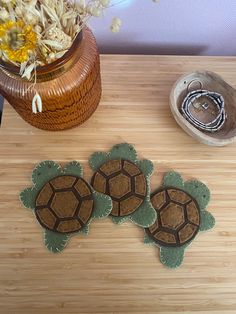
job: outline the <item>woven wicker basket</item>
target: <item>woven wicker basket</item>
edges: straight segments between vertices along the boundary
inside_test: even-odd
[[[91,31],[86,27],[77,37],[69,51],[61,58],[47,66],[42,67],[37,69],[37,82],[35,86],[43,101],[43,113],[32,114],[32,100],[36,91],[29,87],[33,84],[23,79],[17,74],[19,71],[18,67],[11,66],[1,61],[0,68],[0,92],[14,108],[23,119],[35,127],[42,129],[55,131],[71,128],[83,123],[91,116],[96,109],[99,103],[101,95],[100,61],[97,47],[95,39]]]

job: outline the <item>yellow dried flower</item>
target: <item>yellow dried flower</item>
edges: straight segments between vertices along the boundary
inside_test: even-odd
[[[31,25],[26,25],[23,21],[19,21],[15,22],[10,20],[0,25],[0,48],[6,55],[9,60],[16,62],[22,63],[28,60],[30,52],[34,51],[36,47],[37,36],[33,29]]]

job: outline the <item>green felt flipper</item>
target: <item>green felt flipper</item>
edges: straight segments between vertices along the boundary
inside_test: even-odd
[[[161,247],[160,250],[160,262],[169,268],[175,268],[179,267],[182,263],[183,262],[185,246],[182,247],[175,248],[165,247]]]
[[[144,230],[144,243],[147,244],[156,244],[154,240],[148,236],[146,232]]]
[[[137,165],[144,174],[146,177],[150,177],[152,175],[154,168],[152,161],[145,159],[140,161],[139,162],[138,160]]]
[[[150,227],[156,220],[157,219],[157,215],[156,211],[152,206],[149,200],[146,198],[143,203],[130,217],[131,220],[136,224],[144,228]]]
[[[93,210],[92,218],[104,218],[108,216],[111,212],[112,208],[112,201],[110,197],[104,194],[99,193],[95,191],[93,191],[94,201],[94,212]]]
[[[89,222],[88,224],[83,227],[83,228],[79,230],[77,234],[83,234],[87,235],[89,232]]]
[[[92,154],[89,159],[89,164],[91,168],[95,171],[101,167],[109,158],[109,154],[108,153],[100,152],[96,152]]]
[[[62,251],[66,246],[67,245],[70,238],[70,235],[66,234],[62,234],[50,231],[51,230],[45,230],[44,237],[45,247],[46,245],[47,249],[54,253],[58,253]]]
[[[111,216],[112,221],[116,224],[121,224],[125,222],[130,220],[130,221],[139,226],[145,228],[149,227],[155,222],[157,214],[156,213],[155,209],[152,207],[150,202],[146,200],[145,200],[143,204],[133,213],[130,215],[117,217],[115,216]]]
[[[114,145],[110,152],[110,159],[123,159],[128,160],[132,162],[136,162],[137,160],[137,153],[133,146],[131,144],[124,143],[120,144]]]
[[[59,164],[58,164],[53,161],[47,160],[48,161],[44,161],[38,164],[33,171],[32,176],[32,180],[36,188],[39,189],[51,179],[55,177],[63,174],[63,172]]]
[[[34,187],[30,188],[27,188],[20,193],[20,200],[24,206],[25,207],[31,209],[35,209],[35,200],[38,193],[38,190]]]
[[[114,223],[119,225],[125,222],[126,220],[127,222],[130,218],[130,216],[126,216],[120,217],[111,216],[111,218]]]
[[[201,211],[201,220],[200,231],[206,231],[213,228],[215,224],[215,219],[211,213],[207,211]]]
[[[183,189],[184,187],[184,182],[181,176],[178,172],[172,171],[165,173],[163,180],[163,186],[168,187],[174,187],[179,189]]]
[[[192,196],[197,202],[199,206],[200,210],[205,210],[210,200],[210,191],[207,186],[203,183],[197,180],[191,180],[184,183],[184,190]]]
[[[63,168],[63,173],[67,175],[75,175],[81,177],[83,177],[83,169],[80,163],[76,161],[73,161],[65,165],[64,170]]]

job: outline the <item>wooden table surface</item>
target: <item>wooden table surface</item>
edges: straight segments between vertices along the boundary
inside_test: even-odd
[[[98,109],[91,119],[80,127],[67,131],[54,133],[38,130],[28,125],[6,104],[4,110],[2,126],[0,130],[0,272],[0,313],[5,314],[104,313],[217,313],[222,314],[236,313],[236,145],[220,148],[207,147],[197,142],[183,132],[176,124],[169,110],[168,99],[171,88],[176,79],[185,72],[208,69],[222,75],[232,86],[236,87],[236,58],[145,56],[102,56],[103,97]],[[95,151],[101,150],[106,151],[113,145],[121,142],[129,142],[135,144],[140,157],[152,159],[155,166],[155,172],[152,178],[152,188],[157,187],[165,171],[174,169],[182,173],[185,178],[195,177],[208,184],[212,192],[212,199],[208,208],[214,215],[217,221],[215,229],[200,235],[186,252],[185,259],[182,267],[176,270],[167,269],[159,262],[157,247],[143,245],[143,230],[129,223],[118,226],[113,224],[110,219],[93,222],[89,235],[72,238],[64,253],[53,255],[46,250],[42,242],[42,229],[37,223],[31,212],[23,208],[18,200],[19,191],[31,184],[30,179],[32,169],[35,164],[45,159],[51,159],[63,163],[76,159],[84,165],[86,179],[91,178],[91,171],[88,167],[88,157]]]

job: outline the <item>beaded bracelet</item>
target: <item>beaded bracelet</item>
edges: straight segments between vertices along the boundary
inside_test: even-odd
[[[224,99],[222,95],[218,93],[200,89],[201,90],[196,90],[188,93],[183,102],[181,107],[181,111],[184,117],[193,125],[197,128],[208,132],[216,132],[220,130],[223,126],[226,120],[225,104]],[[190,111],[190,106],[194,106],[194,101],[202,97],[206,97],[210,99],[211,101],[216,107],[218,111],[216,118],[208,123],[204,123],[195,118]],[[208,108],[208,104],[206,103],[202,105],[202,109],[203,108],[207,110]]]

